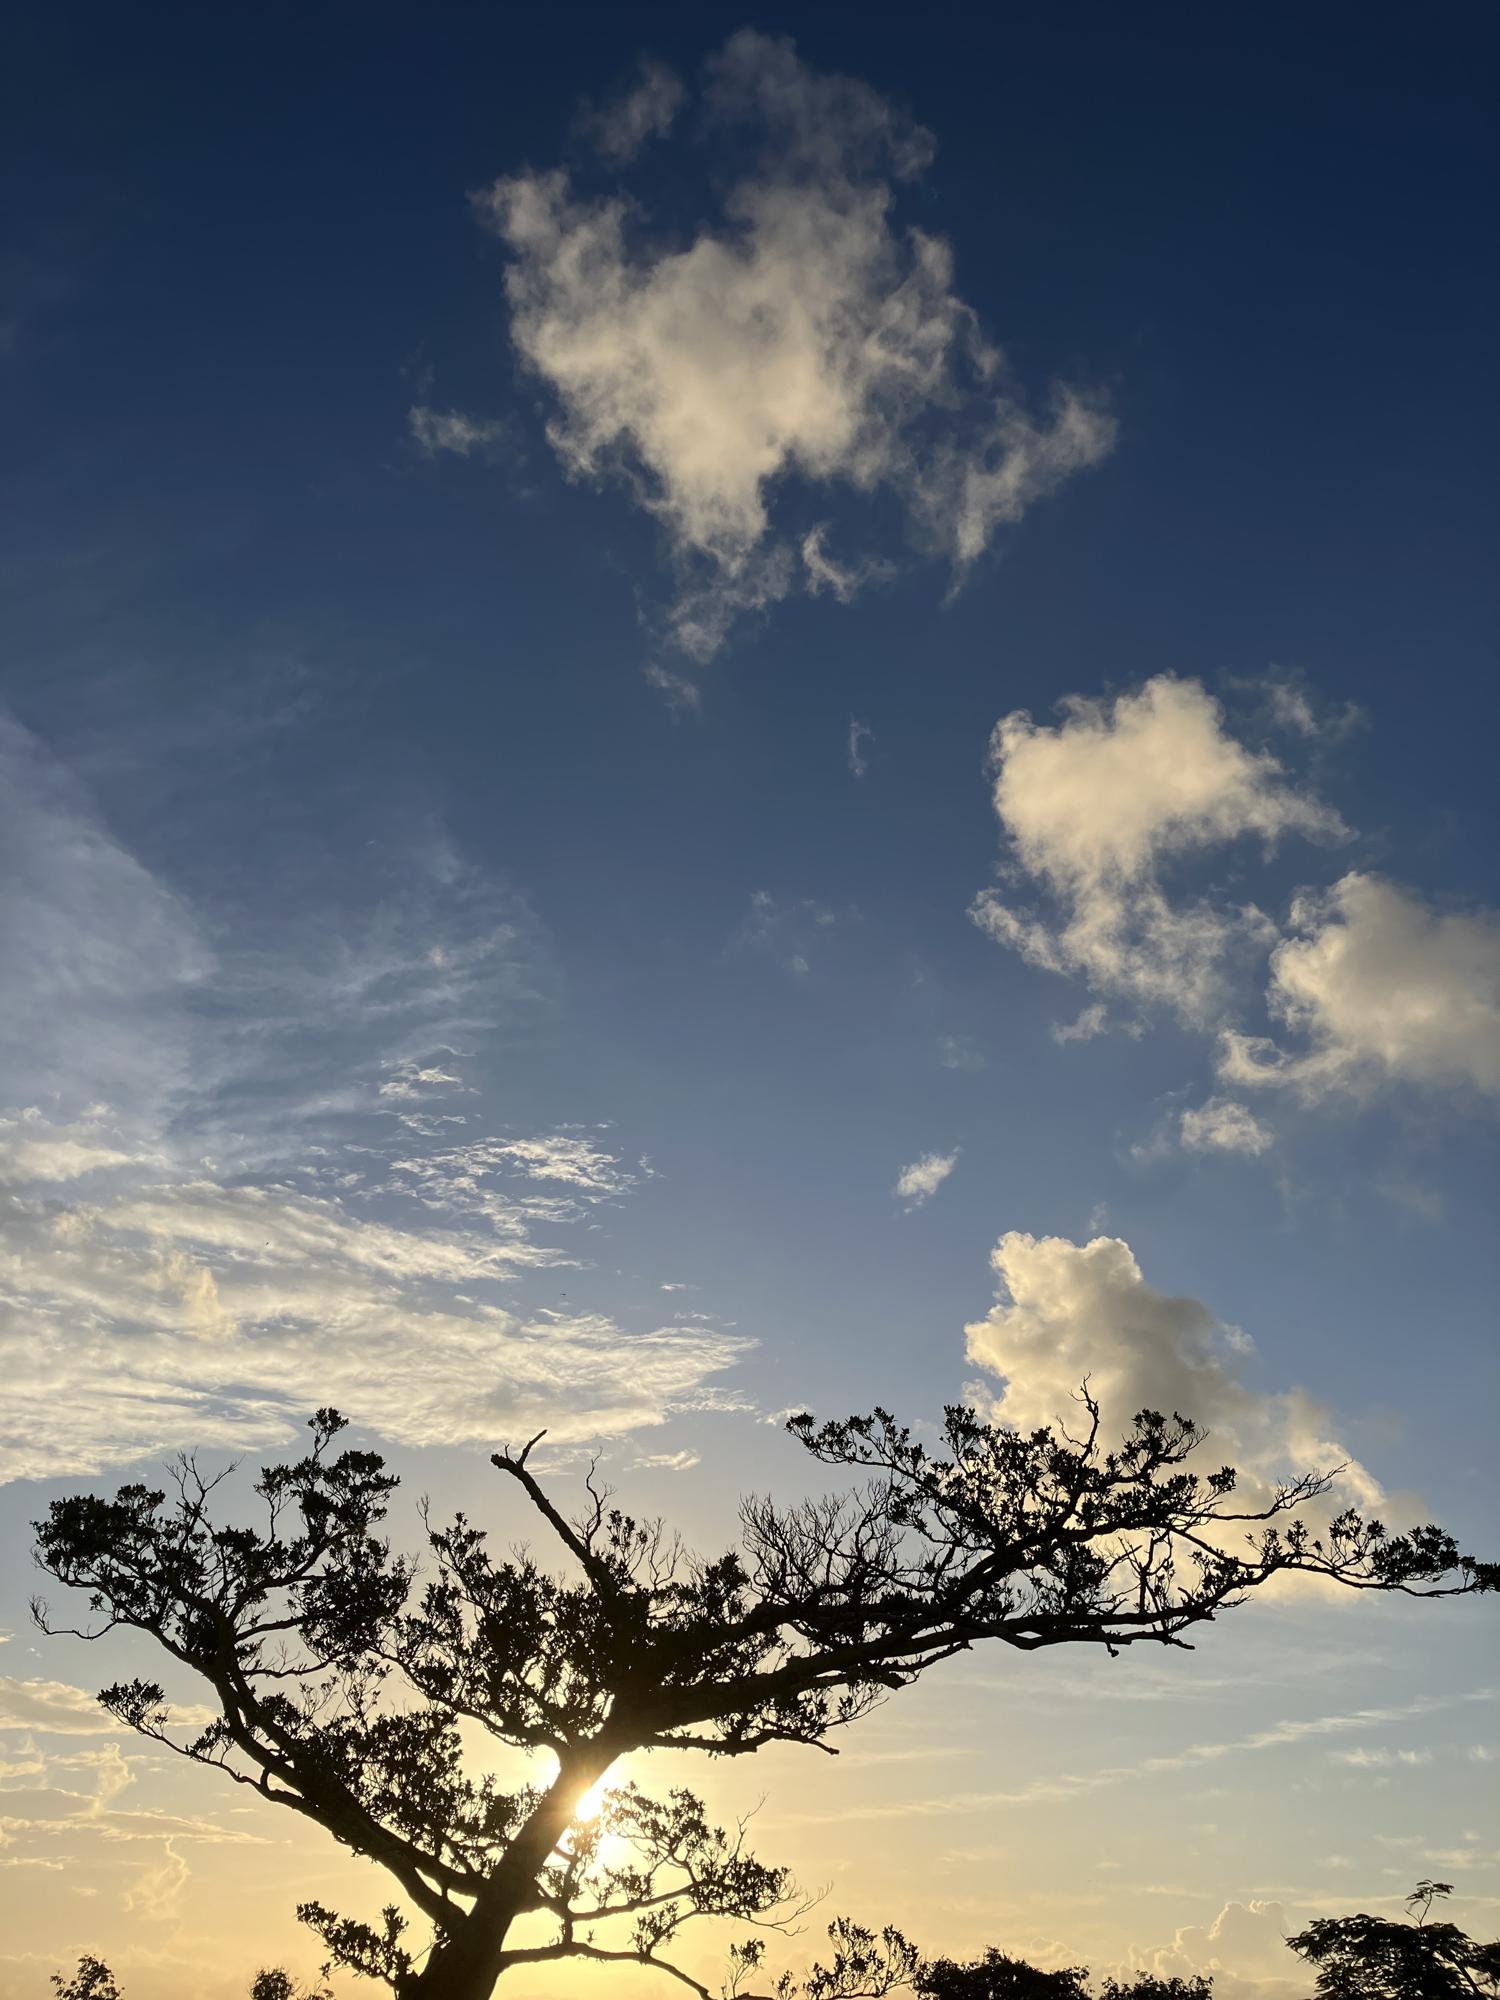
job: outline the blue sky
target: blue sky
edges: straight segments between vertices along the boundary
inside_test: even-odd
[[[13,1408],[3,1427],[11,1777],[52,1799],[11,1814],[28,1904],[0,1993],[27,1994],[88,1922],[185,1994],[226,1866],[256,1868],[258,1926],[284,1922],[280,1826],[220,1839],[210,1796],[108,1736],[52,1731],[96,1666],[27,1632],[20,1526],[53,1491],[187,1444],[260,1450],[332,1397],[440,1495],[482,1494],[483,1446],[551,1422],[560,1477],[595,1440],[629,1491],[711,1537],[742,1487],[804,1477],[768,1416],[887,1403],[920,1417],[969,1392],[1042,1422],[1086,1371],[1121,1411],[1182,1393],[1259,1477],[1349,1459],[1355,1497],[1432,1511],[1475,1541],[1493,1518],[1495,1106],[1500,1092],[1490,461],[1495,429],[1483,9],[1137,17],[1096,6],[981,22],[825,8],[807,25],[702,8],[516,20],[496,10],[22,11],[4,143],[15,208],[0,283],[7,435],[0,729],[0,1160],[7,1261],[0,1324]],[[1278,1921],[1452,1873],[1477,1924],[1497,1906],[1486,1615],[1323,1604],[1271,1606],[1173,1672],[1007,1669],[873,1723],[870,1776],[767,1772],[777,1830],[817,1873],[823,1809],[849,1831],[839,1898],[953,1949],[995,1941],[1109,1962],[1221,1967],[1221,2000],[1285,2000]],[[1152,1879],[1064,1784],[1083,1771],[1116,1771],[1153,1849]],[[895,1876],[860,1787],[913,1810],[912,1863]],[[1183,1814],[1183,1773],[1212,1762],[1218,1803]],[[1286,1786],[1301,1785],[1306,1850],[1287,1855]],[[1098,1887],[1058,1902],[1046,1881],[1098,1863]],[[129,1834],[101,1818],[108,1785],[141,1808]]]

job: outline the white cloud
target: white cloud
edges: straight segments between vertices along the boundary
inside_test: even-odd
[[[909,1210],[921,1207],[934,1195],[955,1169],[959,1156],[959,1149],[947,1154],[930,1153],[923,1155],[902,1169],[894,1188],[895,1197],[905,1202]]]
[[[622,198],[577,198],[563,172],[527,172],[499,180],[475,202],[512,252],[507,284],[516,350],[558,399],[550,439],[573,477],[623,477],[664,527],[685,575],[672,636],[695,659],[711,657],[736,616],[774,602],[794,586],[792,548],[775,523],[780,488],[790,476],[863,494],[894,491],[919,538],[961,570],[979,555],[999,528],[1112,447],[1113,422],[1076,391],[1057,390],[1047,416],[1028,415],[953,283],[952,254],[940,238],[894,223],[895,184],[914,178],[931,158],[932,139],[861,82],[808,70],[787,40],[741,31],[709,65],[701,106],[706,130],[751,142],[755,163],[726,193],[722,221],[691,238],[650,239],[648,216]],[[833,564],[816,529],[800,545],[809,586],[852,592],[866,561]]]
[[[1246,1350],[1245,1335],[1226,1327],[1199,1300],[1162,1293],[1148,1283],[1126,1242],[1102,1235],[1086,1244],[1013,1232],[1001,1237],[991,1257],[1000,1295],[986,1316],[965,1328],[969,1359],[1004,1381],[994,1407],[999,1417],[1025,1431],[1061,1420],[1076,1429],[1078,1389],[1085,1380],[1102,1409],[1106,1438],[1124,1434],[1137,1410],[1149,1408],[1190,1418],[1213,1432],[1214,1465],[1228,1460],[1241,1470],[1241,1495],[1264,1495],[1280,1477],[1343,1468],[1337,1483],[1337,1504],[1369,1506],[1381,1496],[1377,1483],[1328,1432],[1329,1416],[1301,1391],[1267,1395],[1249,1390],[1237,1372]]]
[[[630,1469],[677,1471],[689,1470],[701,1463],[701,1454],[688,1449],[682,1449],[674,1452],[651,1454],[635,1458],[630,1463]]]
[[[635,82],[599,109],[585,108],[578,121],[604,158],[615,166],[631,163],[651,140],[666,137],[686,96],[685,88],[676,73],[659,61],[647,59],[638,64]]]
[[[1059,913],[1055,924],[1013,908],[994,890],[983,892],[970,912],[981,928],[1045,970],[1083,975],[1094,987],[1168,1005],[1190,1022],[1209,1021],[1222,1004],[1225,961],[1234,949],[1271,943],[1275,927],[1252,905],[1236,907],[1200,894],[1168,893],[1166,870],[1250,835],[1269,845],[1287,833],[1332,840],[1346,831],[1335,812],[1290,785],[1273,757],[1247,749],[1225,729],[1222,709],[1198,681],[1161,675],[1111,701],[1072,697],[1057,726],[1038,725],[1024,710],[1003,717],[993,734],[994,806],[1011,847],[1011,861],[1054,899]]]
[[[73,1685],[49,1680],[0,1677],[0,1729],[61,1734],[101,1734],[118,1733],[121,1726],[100,1707],[95,1695]]]
[[[867,775],[868,765],[864,747],[873,740],[873,732],[869,726],[856,718],[850,718],[847,739],[847,762],[850,773],[856,780],[861,780]]]
[[[504,420],[476,418],[456,410],[441,411],[424,405],[414,405],[408,412],[408,430],[413,443],[423,456],[433,458],[445,453],[462,457],[491,453],[508,442],[511,428]]]
[[[1330,1752],[1331,1761],[1357,1769],[1385,1769],[1420,1766],[1431,1762],[1431,1750],[1392,1749],[1357,1746],[1349,1750]]]
[[[29,1181],[55,1183],[71,1182],[101,1170],[132,1163],[134,1155],[105,1142],[103,1108],[93,1109],[69,1127],[50,1127],[36,1107],[29,1107],[18,1117],[0,1116],[0,1185]]]
[[[1274,1135],[1244,1106],[1232,1100],[1215,1096],[1199,1107],[1184,1109],[1179,1126],[1181,1145],[1187,1151],[1241,1153],[1256,1157],[1266,1152],[1274,1143]]]
[[[1307,1100],[1399,1082],[1437,1088],[1465,1088],[1500,1096],[1500,919],[1491,911],[1436,911],[1415,894],[1370,874],[1350,872],[1323,896],[1305,895],[1293,906],[1293,931],[1272,953],[1269,1003],[1272,1014],[1308,1042],[1302,1053],[1289,1052],[1268,1039],[1229,1032],[1223,1038],[1219,1071],[1240,1088],[1272,1085],[1290,1088]]]

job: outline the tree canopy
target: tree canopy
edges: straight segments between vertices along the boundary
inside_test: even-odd
[[[1410,1918],[1404,1921],[1359,1914],[1317,1920],[1288,1940],[1291,1949],[1318,1968],[1316,1992],[1320,2000],[1467,2000],[1500,1994],[1500,1941],[1478,1945],[1453,1923],[1432,1918],[1434,1904],[1452,1894],[1452,1884],[1424,1879],[1406,1900]]]
[[[385,1870],[431,1935],[418,1940],[398,1903],[370,1923],[307,1900],[298,1909],[336,1964],[385,1981],[401,2000],[484,2000],[513,1969],[563,1959],[658,1966],[700,1996],[710,1992],[671,1955],[684,1924],[699,1916],[749,1921],[758,1931],[731,1954],[731,1990],[747,1996],[764,1959],[764,1931],[806,1908],[787,1873],[752,1854],[745,1826],[717,1826],[692,1791],[602,1784],[620,1757],[645,1750],[741,1757],[775,1741],[817,1746],[937,1663],[988,1640],[1012,1648],[1174,1646],[1281,1575],[1310,1574],[1350,1588],[1441,1596],[1494,1588],[1500,1569],[1469,1558],[1435,1525],[1400,1534],[1346,1512],[1318,1531],[1305,1518],[1332,1478],[1307,1475],[1241,1507],[1233,1469],[1193,1470],[1203,1435],[1185,1417],[1142,1411],[1121,1443],[1105,1445],[1097,1403],[1083,1390],[1079,1436],[1059,1427],[1022,1433],[950,1407],[931,1450],[884,1410],[824,1426],[799,1415],[787,1427],[817,1461],[856,1479],[840,1493],[785,1506],[757,1496],[742,1503],[740,1547],[704,1558],[656,1523],[625,1514],[590,1473],[580,1511],[566,1515],[532,1465],[539,1437],[491,1462],[555,1546],[556,1571],[523,1546],[501,1553],[465,1515],[438,1524],[423,1510],[422,1565],[381,1532],[396,1480],[375,1452],[335,1448],[346,1420],[319,1411],[305,1455],[263,1468],[245,1519],[215,1521],[216,1476],[180,1458],[164,1484],[57,1499],[36,1529],[39,1566],[88,1598],[90,1622],[60,1627],[38,1602],[40,1625],[100,1640],[119,1626],[142,1632],[213,1694],[217,1719],[187,1737],[175,1730],[164,1686],[142,1678],[106,1687],[100,1700],[134,1730],[313,1822]],[[834,1962],[808,1976],[810,2000],[850,2000],[891,1991],[915,1966],[904,1940],[834,1925]],[[518,1756],[515,1781],[466,1771],[460,1731],[477,1727]]]

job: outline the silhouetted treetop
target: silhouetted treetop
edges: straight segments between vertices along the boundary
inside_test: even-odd
[[[684,1922],[706,1915],[775,1926],[799,1907],[789,1876],[749,1852],[744,1829],[715,1827],[692,1792],[617,1787],[592,1817],[580,1805],[624,1754],[666,1749],[739,1757],[774,1741],[816,1745],[935,1664],[987,1639],[1025,1651],[1065,1644],[1186,1646],[1186,1635],[1282,1574],[1308,1573],[1354,1589],[1441,1596],[1493,1588],[1498,1570],[1469,1558],[1436,1526],[1397,1536],[1348,1512],[1317,1533],[1300,1516],[1332,1482],[1309,1474],[1239,1507],[1232,1468],[1199,1473],[1188,1464],[1203,1436],[1186,1418],[1143,1411],[1117,1447],[1101,1443],[1099,1406],[1084,1390],[1082,1431],[1015,1431],[952,1407],[931,1450],[884,1411],[823,1426],[799,1416],[788,1427],[817,1460],[859,1478],[841,1494],[789,1504],[747,1499],[738,1548],[700,1557],[660,1525],[625,1514],[590,1473],[580,1512],[565,1513],[531,1464],[540,1437],[491,1461],[553,1546],[555,1569],[524,1546],[501,1551],[464,1514],[439,1525],[423,1509],[424,1566],[394,1549],[381,1528],[396,1481],[374,1452],[334,1448],[345,1421],[331,1409],[314,1416],[307,1455],[263,1469],[251,1523],[214,1520],[216,1477],[179,1458],[166,1484],[58,1499],[36,1529],[40,1567],[89,1599],[89,1639],[123,1626],[144,1632],[213,1693],[217,1719],[187,1739],[174,1732],[163,1686],[139,1679],[105,1689],[104,1705],[141,1733],[320,1824],[346,1847],[383,1865],[433,1935],[415,1945],[396,1905],[373,1926],[308,1902],[301,1909],[336,1963],[384,1979],[403,2000],[485,2000],[505,1972],[558,1957],[655,1964],[706,1994],[666,1953]],[[472,1724],[518,1755],[514,1777],[466,1770],[459,1731]],[[517,1943],[520,1918],[550,1923],[548,1943]],[[629,1943],[599,1943],[613,1923]]]
[[[1317,1920],[1288,1940],[1291,1949],[1318,1968],[1316,1992],[1320,2000],[1467,2000],[1500,1994],[1500,1941],[1478,1945],[1453,1923],[1431,1919],[1434,1903],[1452,1894],[1452,1884],[1430,1880],[1422,1881],[1406,1900],[1410,1915],[1406,1922],[1362,1914]]]

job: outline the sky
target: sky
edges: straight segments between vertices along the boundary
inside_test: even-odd
[[[1479,6],[1125,10],[1059,9],[596,10],[20,7],[4,83],[0,506],[0,1477],[0,2000],[28,2000],[83,1949],[104,1952],[136,2000],[228,1999],[267,1957],[313,1967],[291,1907],[308,1893],[375,1910],[375,1874],[109,1727],[90,1694],[126,1660],[33,1631],[27,1524],[59,1493],[112,1484],[182,1447],[255,1458],[334,1401],[419,1493],[501,1517],[487,1452],[543,1427],[564,1490],[594,1448],[627,1502],[715,1544],[743,1490],[803,1491],[810,1473],[777,1418],[888,1406],[921,1423],[960,1399],[1027,1426],[1063,1414],[1084,1375],[1120,1424],[1145,1403],[1198,1417],[1253,1481],[1339,1465],[1342,1496],[1493,1544],[1496,1110],[1500,1105],[1494,530],[1493,13]],[[1500,1684],[1492,1610],[1283,1593],[1163,1658],[957,1660],[864,1724],[836,1763],[778,1750],[706,1782],[831,1904],[942,1950],[1216,1975],[1218,2000],[1300,2000],[1284,1932],[1443,1876],[1475,1932],[1500,1929]]]

